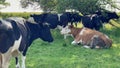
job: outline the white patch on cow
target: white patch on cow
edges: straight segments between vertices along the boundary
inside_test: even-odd
[[[13,55],[13,53],[17,51],[18,53],[18,48],[19,48],[22,37],[21,35],[20,38],[14,42],[14,43],[13,47],[10,47],[6,53],[2,54],[2,68],[8,68],[9,67],[9,63],[11,58]],[[17,56],[16,54],[15,56]]]
[[[45,25],[49,27],[51,25],[49,23],[45,22],[42,24]]]
[[[16,66],[16,68],[20,68],[20,66],[19,61]]]
[[[86,48],[90,48],[90,46],[85,45],[82,47]]]
[[[101,47],[99,46],[95,46],[95,48],[99,49]]]
[[[13,20],[17,22],[24,23],[26,20],[24,18],[20,17],[11,17],[7,18]]]
[[[84,32],[86,28],[83,28],[80,33],[79,35],[83,35],[83,31]]]
[[[90,39],[92,40],[96,37],[97,38],[100,36],[96,35],[92,35],[94,36]]]
[[[74,41],[70,44],[75,45],[78,43],[75,41]]]
[[[0,21],[5,22],[3,23],[7,25],[7,28],[12,28],[11,22],[10,24],[8,21],[2,20]]]
[[[25,68],[25,62],[26,56],[22,56],[22,68]]]
[[[78,43],[83,43],[82,39],[81,38],[79,42],[78,40]]]
[[[94,35],[93,37],[100,37],[98,35]]]
[[[63,35],[68,34],[72,31],[68,28],[68,27],[67,25],[66,27],[61,30],[61,34],[65,34]]]
[[[20,44],[22,39],[22,36],[20,34],[20,38],[14,42],[14,44],[12,48],[12,52],[19,49]]]
[[[104,36],[108,39],[110,38],[106,35]]]
[[[67,36],[71,36],[74,37],[70,34],[65,34],[64,37],[65,40],[67,37]]]
[[[58,14],[58,21],[60,21],[60,16],[63,14]]]
[[[34,19],[33,17],[29,17],[27,21],[31,22],[29,23],[37,24]]]
[[[57,28],[60,30],[64,29],[63,28],[63,26],[57,25]]]
[[[90,19],[92,20],[95,15],[96,17],[96,14],[92,15],[91,15]]]

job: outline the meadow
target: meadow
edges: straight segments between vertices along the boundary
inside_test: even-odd
[[[39,39],[35,40],[29,49],[27,54],[26,63],[26,67],[29,68],[118,68],[120,67],[119,62],[120,64],[120,32],[118,28],[114,28],[109,25],[106,25],[106,28],[102,29],[101,30],[101,31],[109,36],[113,41],[113,46],[109,49],[87,49],[82,47],[82,45],[77,46],[71,45],[71,43],[73,40],[73,38],[71,37],[66,37],[68,38],[64,40],[62,35],[61,35],[59,30],[57,29],[51,30],[52,34],[54,38],[54,42],[50,43],[45,42]],[[14,58],[13,58],[10,65],[10,68],[15,68],[15,63]]]
[[[120,22],[119,20],[117,21],[119,24],[116,24],[119,28],[113,27],[108,24],[106,24],[105,28],[101,29],[101,33],[102,32],[106,34],[113,40],[113,44],[111,48],[109,49],[87,49],[82,47],[82,45],[77,46],[71,45],[71,43],[73,40],[73,38],[71,37],[67,37],[67,39],[64,39],[63,35],[61,35],[59,30],[57,29],[51,30],[52,34],[54,38],[54,42],[50,43],[45,42],[40,39],[35,40],[30,47],[27,53],[26,64],[26,68],[120,68],[120,36]],[[10,64],[10,68],[15,68],[15,60],[16,59],[12,58]],[[112,21],[112,23],[117,23],[114,21]]]

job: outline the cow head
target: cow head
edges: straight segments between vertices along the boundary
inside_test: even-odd
[[[35,22],[39,23],[43,22],[42,23],[44,22],[44,17],[45,19],[46,14],[34,14],[29,16],[33,18]]]
[[[39,35],[39,37],[44,41],[52,42],[53,40],[52,34],[51,34],[49,26],[45,23],[41,23],[43,24],[39,24],[40,28],[39,32],[40,30]]]
[[[114,12],[109,12],[107,13],[109,18],[112,19],[118,19],[120,17]]]
[[[67,26],[63,28],[62,27],[61,34],[66,35],[67,34],[71,34],[71,28],[73,28],[73,25],[68,25],[70,26]]]
[[[36,33],[40,33],[38,34],[40,38],[44,41],[52,42],[53,40],[53,38],[51,34],[49,24],[45,22],[43,22],[42,18],[45,16],[42,15],[31,15],[29,19],[28,18],[28,22],[30,22],[34,24],[37,25],[38,28],[35,30],[39,32]],[[33,22],[34,22],[35,23],[33,23]]]
[[[108,11],[102,12],[104,11],[97,11],[96,14],[99,15],[100,18],[103,23],[106,22],[108,23],[110,19],[118,19],[120,17],[116,14],[118,13]]]
[[[79,15],[79,13],[73,13],[71,16],[72,20],[71,18],[71,22],[77,22],[81,21],[82,16]]]

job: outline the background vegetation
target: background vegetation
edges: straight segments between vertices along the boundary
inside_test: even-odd
[[[67,10],[72,10],[81,12],[82,14],[86,14],[93,13],[97,10],[102,10],[100,9],[104,10],[106,6],[106,5],[110,5],[112,7],[120,9],[119,8],[115,3],[114,0],[21,0],[21,4],[24,8],[25,7],[30,4],[34,4],[32,3],[37,2],[45,12],[52,12],[50,11],[59,12],[65,12]]]
[[[21,0],[20,3],[21,1],[21,5],[24,9],[25,8],[29,5],[34,5],[34,3],[38,3],[38,7],[40,5],[42,9],[46,12],[53,12],[51,11],[59,13],[63,12],[67,10],[77,11],[83,13],[81,14],[86,14],[93,13],[97,10],[104,10],[106,6],[107,5],[112,6],[110,7],[120,9],[120,6],[117,6],[115,2],[114,1],[116,0]],[[1,4],[4,5],[8,5],[8,3],[5,3],[5,0],[0,0],[0,6]]]

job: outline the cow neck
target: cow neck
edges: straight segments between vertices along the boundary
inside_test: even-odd
[[[29,32],[29,36],[27,37],[30,39],[34,39],[32,40],[39,38],[39,25],[28,22],[27,23],[27,24]]]
[[[81,30],[80,28],[71,28],[71,34],[73,35],[74,39]]]

